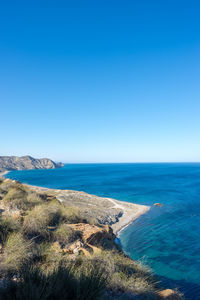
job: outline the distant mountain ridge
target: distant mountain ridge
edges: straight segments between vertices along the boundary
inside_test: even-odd
[[[0,156],[0,171],[15,170],[37,169],[51,169],[64,167],[62,166],[65,164],[61,163],[56,163],[50,159],[46,158],[37,159],[30,156],[24,156],[20,157],[14,156]]]

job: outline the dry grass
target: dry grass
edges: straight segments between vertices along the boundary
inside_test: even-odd
[[[31,208],[41,203],[42,200],[41,200],[40,196],[35,193],[30,191],[22,185],[20,184],[16,184],[15,186],[11,186],[11,188],[8,187],[8,191],[6,193],[3,198],[3,204],[10,208],[11,209],[15,209],[26,210]]]
[[[26,234],[31,236],[35,236],[38,235],[43,237],[47,237],[51,232],[48,227],[55,227],[59,225],[59,224],[63,222],[70,223],[78,223],[76,222],[82,220],[80,216],[79,210],[73,207],[66,207],[62,205],[58,202],[54,200],[52,202],[37,205],[31,210],[30,210],[24,218],[23,229]]]
[[[18,219],[10,216],[9,216],[4,215],[0,217],[0,243],[4,244],[9,234],[16,231],[19,231],[20,227],[20,223]]]
[[[46,270],[51,271],[56,267],[54,266],[58,266],[59,264],[64,258],[61,252],[57,250],[54,243],[50,243],[45,241],[45,242],[38,244],[38,245],[36,244],[37,249],[37,253],[35,253],[37,256],[37,260],[38,260],[40,264],[42,269],[46,271]]]
[[[62,247],[63,245],[63,247],[69,243],[74,241],[81,237],[81,233],[78,231],[76,231],[70,227],[66,224],[61,224],[54,233],[54,239],[59,242]]]
[[[48,210],[46,209],[46,205],[42,204],[35,207],[30,211],[28,213],[24,218],[23,229],[24,233],[28,236],[33,237],[35,236],[48,237],[49,233],[47,226],[49,225],[50,221],[50,217]]]
[[[63,206],[62,204],[61,209],[63,218],[63,222],[64,221],[70,224],[74,223],[74,224],[82,222],[83,219],[81,215],[80,211],[77,207],[69,206]]]
[[[108,275],[109,279],[107,286],[109,290],[111,290],[115,293],[117,292],[133,294],[143,297],[150,296],[146,299],[157,299],[157,295],[156,292],[158,288],[157,283],[152,273],[145,267],[141,263],[137,263],[132,260],[128,257],[121,253],[114,251],[102,251],[100,255],[92,257],[93,263],[98,262],[99,265],[103,265],[105,269],[104,272]],[[87,261],[83,263],[87,265]]]
[[[77,274],[73,268],[73,264],[68,264],[68,266],[64,266],[60,264],[60,265],[56,267],[50,272],[43,272],[40,268],[29,265],[25,266],[20,270],[19,275],[20,280],[16,282],[8,281],[7,287],[1,292],[2,299],[7,300],[55,300],[99,300],[103,297],[106,285],[106,279],[102,269],[88,266],[87,272],[82,272],[81,274]]]
[[[38,193],[32,192],[31,191],[27,193],[27,201],[30,205],[30,207],[33,207],[42,203],[42,199],[41,199],[40,195],[36,194]]]
[[[4,250],[5,256],[5,263],[9,269],[13,270],[17,270],[22,264],[30,259],[31,255],[31,242],[26,240],[20,232],[16,233],[14,233],[10,234],[6,242]]]
[[[4,197],[3,198],[3,202],[5,206],[6,204],[9,208],[14,209],[25,209],[27,205],[26,192],[23,188],[17,186],[8,190],[8,191]]]

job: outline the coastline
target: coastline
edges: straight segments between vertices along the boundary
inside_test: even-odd
[[[116,210],[112,213],[115,215],[117,221],[111,224],[108,224],[112,229],[117,238],[121,232],[128,226],[133,223],[136,219],[150,210],[150,206],[148,206],[127,202],[125,202],[110,198],[106,198],[86,193],[87,192],[72,190],[68,190],[52,189],[44,187],[32,186],[26,183],[25,185],[34,189],[38,192],[42,192],[53,193],[56,197],[61,203],[65,203],[71,196],[76,197],[82,201],[84,201],[87,208],[87,210],[89,206],[91,211],[96,209],[96,203],[105,208],[103,211],[103,215],[109,215],[109,210]],[[68,204],[70,204],[71,200]],[[73,204],[74,206],[74,201]]]
[[[119,218],[119,221],[114,224],[111,225],[114,234],[119,238],[120,233],[127,227],[131,224],[142,215],[149,211],[150,210],[150,206],[148,206],[132,203],[128,202],[124,202],[113,199],[112,199],[117,205],[119,204],[123,211],[123,215]]]
[[[88,207],[90,207],[90,210],[96,210],[98,205],[101,209],[101,215],[102,219],[106,217],[111,220],[109,225],[112,229],[114,234],[119,238],[120,233],[128,226],[134,222],[138,218],[142,215],[149,211],[150,207],[151,206],[147,206],[128,202],[125,202],[110,198],[99,197],[99,196],[89,194],[84,192],[68,190],[53,189],[37,186],[33,186],[28,184],[22,183],[30,188],[35,190],[39,192],[47,192],[53,195],[61,202],[71,203],[68,200],[73,198],[73,204],[75,204],[74,199],[79,201],[78,205],[81,203],[88,211]],[[0,172],[0,176],[7,180],[13,180],[3,177],[10,171],[4,171]]]
[[[120,238],[120,235],[124,229],[128,227],[130,225],[137,219],[141,216],[146,213],[150,210],[150,206],[146,206],[140,205],[143,206],[140,211],[131,217],[130,221],[126,220],[126,223],[125,221],[123,226],[122,221],[120,225],[119,223],[119,228],[114,232],[117,238]]]
[[[133,222],[143,214],[147,212],[150,208],[149,206],[135,204],[128,202],[119,201],[111,198],[104,198],[78,191],[53,189],[42,187],[34,186],[4,177],[9,171],[0,172],[0,177],[4,179],[1,184],[7,186],[7,193],[11,187],[12,188],[22,189],[28,193],[35,192],[39,192],[40,197],[49,201],[57,200],[67,206],[73,206],[79,208],[79,206],[83,213],[85,207],[89,213],[96,213],[98,223],[89,223],[83,214],[82,218],[76,223],[70,223],[69,226],[76,226],[74,228],[81,228],[84,235],[84,238],[82,242],[79,241],[66,248],[68,253],[73,255],[81,252],[87,256],[91,256],[90,252],[88,252],[88,246],[93,254],[98,253],[98,254],[107,249],[106,247],[102,249],[101,238],[106,238],[111,248],[116,250],[117,258],[121,254],[121,258],[126,265],[128,263],[133,264],[133,260],[127,255],[123,256],[124,251],[120,248],[116,246],[119,235],[127,226]],[[157,288],[155,291],[155,295],[176,295],[176,291],[170,289],[162,290]],[[90,244],[91,238],[94,239],[94,234],[96,234],[96,238],[99,244]],[[100,220],[103,214],[107,223],[101,223]],[[24,214],[19,213],[18,217],[23,218]],[[140,266],[139,271],[138,279],[141,279],[140,271],[141,267]],[[2,206],[3,210],[9,209],[7,206]],[[54,248],[55,252],[62,248]],[[99,241],[99,234],[102,236]],[[114,217],[115,222],[114,223],[112,217]],[[95,211],[96,205],[98,209]],[[69,248],[73,246],[77,248]],[[150,292],[152,296],[152,288]],[[62,253],[65,253],[62,249]],[[126,275],[124,280],[126,281]],[[145,290],[145,296],[146,294],[146,288]],[[183,299],[179,297],[178,299]]]
[[[3,176],[10,172],[11,171],[0,171],[0,177],[6,178]]]

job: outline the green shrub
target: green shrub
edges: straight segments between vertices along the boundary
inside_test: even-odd
[[[80,232],[73,229],[68,225],[66,224],[61,224],[54,233],[54,239],[59,242],[62,246],[64,246],[69,243],[72,242],[81,237],[81,233]]]
[[[20,233],[11,233],[8,237],[7,241],[6,242],[4,250],[5,254],[5,264],[9,269],[14,270],[18,269],[24,262],[28,261],[31,255],[31,242],[24,239],[23,235]]]
[[[16,218],[9,216],[1,216],[0,219],[0,243],[4,244],[10,232],[11,233],[15,231],[18,231],[20,227],[20,223]]]

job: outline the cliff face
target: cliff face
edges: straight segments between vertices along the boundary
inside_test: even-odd
[[[48,158],[36,159],[30,156],[24,156],[20,157],[14,156],[0,156],[0,169],[1,171],[12,170],[16,170],[35,169],[50,169],[59,168],[63,166],[63,164],[61,163],[56,163],[49,159]]]

